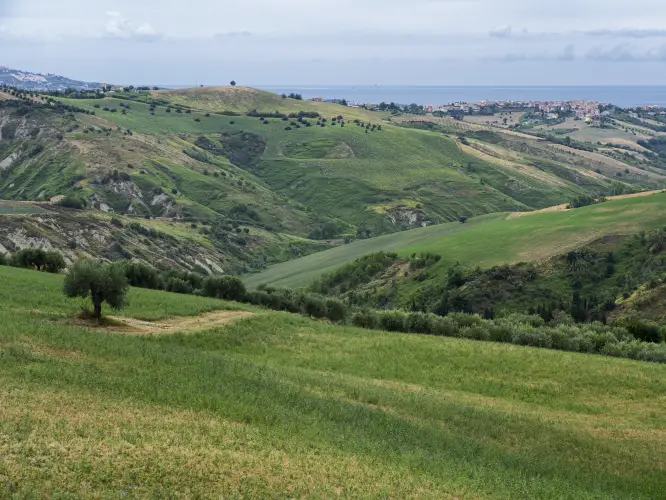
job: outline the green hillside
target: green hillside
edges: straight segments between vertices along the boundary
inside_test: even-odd
[[[443,256],[435,271],[443,274],[457,262],[470,267],[478,266],[487,267],[500,264],[544,259],[582,246],[606,235],[631,234],[643,230],[660,228],[665,225],[666,193],[648,196],[617,200],[572,210],[525,214],[521,217],[509,216],[492,216],[473,219],[466,224],[455,223],[410,231],[362,241],[273,266],[261,273],[246,277],[246,281],[251,287],[263,284],[292,287],[305,286],[318,276],[367,254],[382,251],[396,252],[403,256],[426,252],[434,253]]]
[[[593,152],[582,151],[517,133],[479,128],[463,129],[469,124],[441,123],[430,117],[393,116],[334,104],[297,100],[247,88],[205,88],[167,91],[107,93],[102,99],[22,94],[0,102],[1,137],[0,148],[0,199],[12,201],[48,201],[70,195],[86,201],[88,208],[136,217],[177,221],[259,236],[231,268],[238,271],[258,271],[266,266],[346,242],[492,214],[527,211],[562,203],[586,194],[618,194],[663,186],[666,179],[656,166],[637,166]],[[375,244],[363,244],[338,250],[341,260],[325,264],[325,269],[360,256],[365,249],[375,250]],[[482,245],[467,253],[464,244],[460,251],[472,261],[484,262]],[[236,243],[216,247],[224,259],[235,252]],[[398,249],[413,237],[397,235],[390,249]],[[444,227],[423,231],[422,235],[446,234],[450,227]],[[494,261],[506,260],[515,247],[510,247]],[[318,265],[329,258],[327,253],[316,260]],[[288,284],[306,284],[293,279]]]
[[[666,365],[498,344],[362,330],[328,324],[282,313],[271,313],[211,299],[132,289],[129,306],[107,329],[87,327],[73,319],[81,304],[61,296],[61,277],[0,266],[0,322],[0,491],[9,498],[66,497],[283,497],[569,499],[615,498],[658,499],[666,487],[663,432]],[[226,309],[242,309],[255,315],[238,322],[168,335],[141,335],[113,332],[134,319],[179,322],[182,317]]]
[[[663,185],[666,176],[641,171],[620,162],[599,169],[599,161],[575,153],[573,149],[549,150],[532,139],[500,136],[501,146],[493,133],[471,137],[463,144],[448,130],[422,130],[393,125],[384,114],[332,104],[284,99],[277,95],[248,88],[204,88],[146,93],[120,93],[114,98],[98,100],[63,100],[69,104],[81,106],[125,128],[144,134],[179,134],[179,139],[193,143],[197,155],[225,163],[230,161],[285,198],[301,204],[324,218],[337,218],[356,228],[377,234],[495,212],[541,208],[559,203],[586,192],[610,194]],[[618,164],[636,171],[636,175],[622,176]],[[298,113],[316,113],[320,118],[313,117],[296,120]],[[492,150],[504,147],[504,153]]]

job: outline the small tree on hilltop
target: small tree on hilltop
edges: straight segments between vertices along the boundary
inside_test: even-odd
[[[236,81],[234,80],[233,79],[230,83],[231,86],[236,86]]]
[[[122,265],[110,263],[103,263],[99,261],[88,260],[77,262],[71,269],[64,280],[64,292],[67,297],[90,298],[93,304],[93,316],[100,321],[102,314],[102,303],[106,302],[112,309],[122,309],[125,304],[125,299],[128,285]]]

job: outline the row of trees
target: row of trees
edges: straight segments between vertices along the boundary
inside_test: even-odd
[[[333,322],[350,324],[364,328],[418,334],[426,334],[505,343],[578,352],[594,353],[653,362],[666,363],[666,344],[664,340],[664,328],[631,318],[618,325],[605,325],[601,323],[576,324],[571,316],[558,310],[548,324],[541,316],[519,314],[499,315],[492,319],[484,319],[479,315],[456,313],[440,316],[430,313],[395,310],[350,309],[340,300],[294,290],[263,287],[256,291],[248,291],[240,279],[232,276],[204,276],[186,272],[182,279],[172,276],[167,279],[168,273],[139,262],[105,262],[83,259],[72,266],[65,278],[63,288],[66,296],[90,299],[93,307],[92,316],[101,319],[103,303],[117,309],[124,307],[129,285],[157,289],[171,288],[169,282],[190,280],[189,287],[181,289],[180,293],[195,293],[199,295],[254,304],[276,310],[302,314],[315,318],[325,318]],[[30,249],[11,256],[24,267],[54,272],[64,266],[64,262],[53,262],[48,258],[58,254]]]

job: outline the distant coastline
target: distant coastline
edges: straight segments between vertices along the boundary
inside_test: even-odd
[[[316,85],[307,86],[271,85],[259,85],[255,84],[250,86],[276,93],[301,93],[304,99],[320,97],[324,99],[342,99],[363,103],[394,102],[398,104],[440,105],[456,102],[500,101],[507,100],[564,101],[584,100],[614,104],[624,108],[655,105],[666,107],[666,86],[565,86],[561,87],[517,86],[489,86],[485,87],[475,86],[389,86],[379,85],[375,86],[363,85],[354,86]]]

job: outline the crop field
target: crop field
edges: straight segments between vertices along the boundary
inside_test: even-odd
[[[294,287],[307,285],[320,275],[367,254],[382,251],[392,251],[407,256],[413,253],[430,252],[443,256],[439,266],[443,270],[458,262],[465,265],[486,267],[501,264],[544,259],[578,247],[607,235],[632,233],[666,226],[666,194],[658,193],[650,196],[615,200],[600,204],[567,211],[544,212],[510,219],[500,214],[483,217],[465,224],[455,223],[410,231],[362,241],[270,267],[266,271],[246,278],[247,285],[256,286],[264,283],[279,286]]]
[[[369,331],[317,322],[301,317],[252,309],[254,316],[203,331],[165,335],[126,335],[69,323],[81,304],[61,296],[61,277],[0,266],[0,322],[0,492],[7,498],[116,497],[187,497],[432,498],[655,499],[665,490],[666,366],[593,356],[489,343]],[[121,317],[151,320],[223,309],[248,309],[240,305],[195,297],[132,289],[129,306]]]
[[[471,219],[465,224],[457,222],[436,225],[358,241],[321,252],[302,258],[272,266],[260,273],[243,276],[245,283],[250,287],[256,287],[262,284],[268,284],[284,287],[300,287],[308,284],[321,274],[329,272],[347,263],[369,254],[382,251],[389,252],[399,252],[406,247],[421,244],[432,240],[437,241],[444,236],[466,231],[493,220],[506,218],[509,214],[503,213],[498,213]]]
[[[534,127],[532,130],[536,132],[555,133],[559,131],[576,130],[565,134],[576,140],[583,142],[597,143],[599,141],[605,143],[609,142],[611,143],[625,141],[630,141],[634,143],[638,140],[647,138],[652,135],[656,134],[646,129],[642,129],[650,133],[641,134],[641,128],[631,124],[626,124],[626,126],[637,131],[637,134],[616,128],[603,128],[590,126],[580,119],[580,121],[569,118],[563,123],[552,126],[546,126],[546,125]]]
[[[0,215],[28,214],[33,214],[45,212],[42,208],[36,205],[6,200],[0,200]]]

